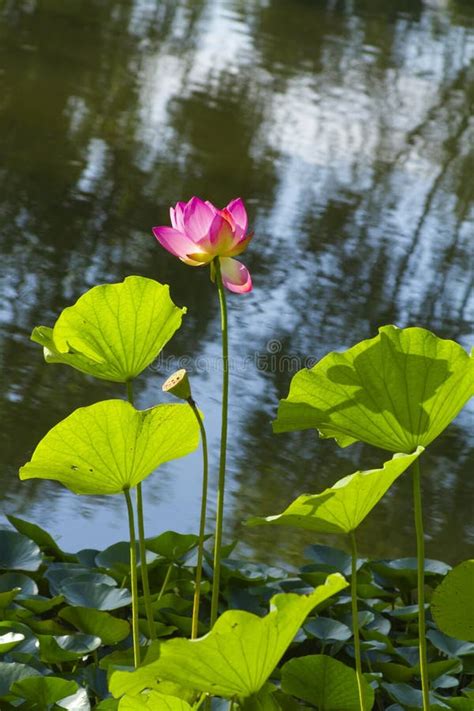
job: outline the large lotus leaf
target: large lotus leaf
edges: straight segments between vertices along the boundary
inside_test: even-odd
[[[451,570],[434,592],[431,603],[431,611],[434,619],[440,630],[451,637],[470,642],[474,642],[474,558],[463,562]]]
[[[423,700],[421,690],[412,687],[404,683],[396,683],[392,684],[384,683],[382,685],[392,699],[397,702],[408,711],[413,711],[423,708]],[[447,704],[438,697],[438,699],[431,691],[429,695],[430,705],[430,711],[437,711],[450,708]]]
[[[80,371],[98,378],[118,382],[125,382],[134,378],[154,360],[179,327],[186,309],[177,308],[169,296],[169,286],[144,277],[130,276],[120,283],[96,286],[80,297],[74,306],[65,309],[59,317],[53,329],[42,326],[34,328],[31,339],[43,346],[46,361],[52,363],[65,363]]]
[[[113,645],[125,639],[128,635],[130,631],[130,627],[127,621],[116,618],[107,612],[85,607],[65,607],[59,613],[59,617],[68,622],[82,632],[89,635],[95,635],[101,638],[103,644],[108,645]]]
[[[0,531],[0,569],[9,570],[37,571],[42,562],[42,557],[40,549],[35,543],[25,536],[15,531],[4,529]]]
[[[265,517],[254,517],[247,522],[248,525],[287,525],[320,533],[335,533],[346,534],[356,529],[383,496],[393,483],[413,462],[424,450],[420,446],[415,453],[409,455],[397,454],[380,469],[365,471],[358,471],[340,480],[320,494],[299,496],[282,514]]]
[[[310,611],[319,604],[346,587],[347,583],[341,575],[335,574],[328,577],[324,585],[318,587],[309,595],[279,594],[272,598],[270,613],[262,618],[248,612],[233,610],[225,612],[218,620],[209,634],[196,640],[175,639],[162,643],[159,647],[159,658],[131,673],[116,672],[111,676],[110,690],[115,697],[130,691],[130,683],[146,688],[157,678],[174,682],[188,688],[229,698],[236,697],[245,698],[259,691],[265,683],[294,638],[299,628]]]
[[[334,437],[342,447],[359,440],[393,452],[411,453],[419,446],[425,447],[439,435],[457,415],[474,393],[474,360],[456,342],[440,339],[430,332],[420,328],[399,329],[394,326],[384,326],[375,338],[363,341],[346,351],[330,353],[312,368],[299,371],[293,378],[288,398],[281,401],[274,427],[275,432],[316,428],[323,437]]]
[[[191,711],[191,706],[185,701],[176,697],[167,695],[163,695],[155,691],[150,691],[148,694],[136,696],[126,696],[121,699],[118,707],[119,711]]]
[[[77,494],[116,494],[141,482],[161,464],[189,453],[197,447],[199,439],[199,428],[191,408],[186,404],[164,404],[139,412],[127,402],[120,400],[109,400],[78,409],[50,430],[37,446],[30,461],[20,469],[20,479],[42,478],[58,480]]]
[[[286,663],[282,669],[282,689],[287,693],[312,704],[320,711],[360,711],[358,696],[357,676],[354,670],[336,659],[323,655],[315,655],[295,658]],[[374,692],[364,678],[363,682],[364,698],[364,711],[372,709],[374,701]]]
[[[53,704],[71,695],[77,691],[79,685],[74,681],[69,681],[59,677],[49,676],[34,676],[15,682],[12,686],[11,690],[14,695],[34,703],[28,706],[29,709],[34,709],[38,711],[43,711],[48,708]]]

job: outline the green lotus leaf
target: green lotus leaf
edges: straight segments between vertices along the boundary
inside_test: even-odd
[[[38,588],[34,580],[28,576],[21,573],[16,573],[12,572],[0,575],[0,592],[7,592],[17,588],[19,589],[21,595],[38,595]]]
[[[74,561],[75,557],[62,551],[49,533],[36,524],[27,521],[8,514],[7,518],[12,525],[21,533],[33,541],[48,554],[52,554],[56,560],[65,560]]]
[[[119,619],[104,611],[83,607],[65,607],[59,613],[59,617],[77,628],[79,631],[89,635],[94,635],[101,638],[103,644],[108,645],[113,645],[125,639],[130,632],[130,627],[127,621]]]
[[[134,378],[150,365],[180,326],[185,309],[177,308],[169,296],[169,286],[144,277],[130,276],[120,283],[96,286],[80,297],[75,305],[64,310],[59,317],[53,329],[42,326],[34,328],[31,339],[43,346],[45,358],[48,363],[60,363],[67,364],[82,372],[98,378],[118,382],[125,382]]]
[[[75,493],[94,495],[117,494],[140,483],[162,463],[185,455],[196,449],[199,441],[199,428],[193,412],[187,404],[164,404],[139,412],[127,402],[120,400],[109,400],[78,409],[50,430],[37,446],[30,461],[20,469],[20,479],[38,478],[58,480]]]
[[[354,670],[336,659],[323,655],[315,655],[295,658],[286,663],[282,668],[282,687],[283,691],[312,704],[320,711],[360,711],[358,696],[357,676]],[[374,691],[364,679],[364,694],[365,700],[364,711],[371,711],[374,701]]]
[[[304,630],[309,636],[314,637],[325,643],[330,642],[344,642],[348,640],[352,637],[352,630],[346,625],[334,619],[319,616],[315,619],[309,620],[304,626]]]
[[[16,597],[20,594],[21,590],[20,588],[15,588],[11,590],[6,592],[0,592],[0,610],[4,610],[9,607]]]
[[[71,695],[77,691],[79,685],[74,681],[69,681],[58,677],[50,676],[33,676],[15,682],[11,687],[11,691],[14,695],[34,703],[27,707],[39,711],[43,711],[48,708],[53,704]]]
[[[69,635],[59,635],[55,636],[46,634],[39,634],[38,638],[40,646],[40,660],[48,664],[55,664],[75,660],[93,652],[99,648],[101,639],[92,635],[79,634]]]
[[[23,596],[18,600],[16,602],[27,610],[37,615],[43,614],[55,608],[64,602],[64,597],[60,595],[50,598],[38,595],[32,596]]]
[[[75,578],[68,582],[64,583],[61,589],[62,594],[69,605],[94,609],[102,611],[109,611],[130,605],[132,600],[129,590],[124,588],[118,588],[102,583],[78,582]]]
[[[15,647],[21,642],[25,641],[25,637],[22,633],[14,632],[8,632],[4,634],[0,634],[0,653],[6,653]]]
[[[244,611],[225,611],[207,635],[196,640],[175,639],[164,642],[158,648],[158,658],[130,673],[116,671],[112,674],[110,685],[111,693],[116,696],[146,688],[157,678],[174,682],[188,688],[228,698],[236,697],[245,698],[259,691],[265,683],[292,641],[304,620],[312,609],[347,586],[345,579],[339,573],[328,577],[325,584],[315,589],[310,595],[278,594],[271,599],[271,611],[263,618]]]
[[[282,514],[265,517],[255,517],[247,521],[247,525],[287,525],[320,533],[346,534],[356,529],[383,496],[393,483],[413,462],[424,450],[420,446],[415,453],[409,455],[397,454],[380,469],[358,472],[345,477],[320,494],[299,496]]]
[[[40,676],[40,672],[31,666],[25,664],[14,662],[10,663],[0,662],[0,698],[5,696],[9,691],[13,683],[29,677]]]
[[[115,574],[123,576],[130,574],[130,542],[123,541],[113,544],[97,554],[94,562],[97,567],[109,569]],[[147,565],[158,559],[158,556],[150,551],[146,551],[146,559]],[[138,567],[141,563],[139,547],[137,544],[136,554]]]
[[[166,531],[161,534],[153,538],[146,539],[146,548],[158,555],[166,559],[170,562],[177,562],[186,557],[186,555],[198,546],[199,540],[199,536],[192,534],[183,534],[172,531]],[[206,540],[210,537],[207,535]]]
[[[174,696],[164,695],[155,691],[151,691],[147,694],[136,696],[126,696],[121,699],[118,707],[119,711],[191,711],[191,706],[185,701]]]
[[[88,695],[85,689],[79,688],[75,693],[59,701],[57,705],[58,709],[66,709],[66,711],[91,711],[91,707]],[[55,711],[56,707],[53,707],[53,711]]]
[[[32,541],[22,534],[10,530],[2,529],[0,532],[0,569],[8,570],[37,571],[42,562],[42,556],[39,547]]]
[[[400,704],[403,708],[410,711],[423,708],[423,700],[421,690],[416,689],[404,683],[383,683],[382,685],[392,699]],[[430,711],[438,711],[451,708],[443,701],[436,697],[431,691],[429,695],[430,705]]]
[[[431,603],[431,611],[436,624],[442,632],[457,639],[469,642],[474,642],[474,606],[473,602],[474,590],[474,558],[463,562],[452,569],[434,591]]]
[[[309,429],[318,429],[322,437],[334,437],[340,446],[348,446],[357,440],[393,452],[413,453],[419,445],[425,447],[437,437],[458,414],[474,393],[474,359],[457,343],[439,338],[430,332],[421,328],[398,329],[394,326],[383,326],[375,338],[363,341],[346,351],[330,353],[311,369],[303,369],[293,377],[288,398],[281,400],[274,428],[275,432]]]

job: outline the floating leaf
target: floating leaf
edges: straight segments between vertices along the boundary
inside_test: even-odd
[[[18,645],[19,643],[24,641],[25,637],[23,634],[15,632],[8,632],[4,634],[0,634],[0,653],[6,653]]]
[[[130,574],[130,542],[118,542],[110,546],[96,555],[94,564],[98,567],[111,569],[115,573],[119,573],[122,577]],[[146,561],[148,565],[156,560],[158,556],[150,551],[146,551]],[[139,566],[141,561],[139,547],[137,543],[136,555],[137,559],[137,566]]]
[[[15,662],[11,663],[0,662],[0,698],[7,695],[13,683],[29,677],[40,676],[40,672],[31,666],[24,664]]]
[[[176,562],[184,558],[187,554],[198,546],[199,540],[199,536],[192,534],[183,534],[172,531],[165,531],[165,532],[153,538],[146,539],[146,548],[171,562]],[[210,537],[207,535],[206,540]]]
[[[109,400],[78,409],[50,430],[37,446],[30,461],[20,469],[20,479],[38,478],[58,480],[77,494],[99,495],[104,494],[116,494],[137,485],[163,463],[190,453],[197,447],[199,439],[199,428],[191,408],[186,404],[159,405],[144,411],[137,411],[127,402],[120,400]]]
[[[423,708],[423,699],[421,691],[403,683],[396,683],[392,684],[384,683],[382,685],[392,699],[397,702],[405,709],[410,711]],[[450,707],[438,698],[437,699],[431,691],[429,695],[430,705],[430,711],[440,711],[444,709],[449,709]]]
[[[155,691],[150,691],[149,693],[137,696],[126,696],[121,699],[118,707],[119,711],[191,711],[191,706],[185,701],[176,697],[167,695],[163,695]]]
[[[101,638],[103,644],[108,645],[113,645],[125,639],[128,635],[130,631],[130,627],[127,621],[116,618],[106,612],[95,609],[83,607],[65,607],[59,613],[59,617],[72,625],[85,634],[94,635]]]
[[[35,676],[23,679],[14,683],[11,689],[12,693],[17,696],[33,703],[33,705],[27,707],[39,711],[43,711],[52,705],[77,691],[79,685],[74,681],[68,681],[59,677],[49,676]]]
[[[75,560],[74,556],[64,553],[58,546],[50,534],[46,531],[36,524],[27,521],[16,517],[12,515],[8,515],[7,517],[10,523],[22,534],[26,536],[37,544],[42,549],[49,553],[53,554],[56,559],[61,560]]]
[[[17,588],[22,595],[37,595],[38,591],[38,587],[33,579],[21,573],[6,573],[1,575],[0,576],[0,592],[7,592]]]
[[[281,401],[274,427],[275,432],[317,428],[323,437],[334,437],[342,447],[359,440],[393,452],[413,452],[419,446],[426,447],[450,424],[474,393],[474,360],[456,342],[440,339],[430,332],[420,328],[399,329],[393,326],[383,326],[375,338],[363,341],[343,353],[331,352],[312,368],[299,371],[293,378],[288,397]]]
[[[175,639],[162,643],[159,647],[159,658],[131,673],[115,672],[111,678],[110,688],[113,695],[118,696],[131,690],[129,685],[145,688],[157,677],[171,681],[196,690],[230,698],[236,696],[244,698],[258,692],[267,680],[291,642],[302,623],[312,609],[347,586],[347,582],[338,573],[328,577],[325,584],[317,588],[309,596],[300,596],[293,594],[280,594],[271,599],[271,613],[262,618],[250,613],[241,611],[226,611],[218,620],[209,634],[197,640]]]
[[[474,642],[474,607],[473,603],[474,587],[474,558],[463,562],[451,570],[435,590],[431,602],[431,609],[433,617],[440,630],[451,637],[470,642]]]
[[[41,660],[49,664],[54,663],[60,663],[64,661],[72,661],[92,652],[99,648],[101,642],[100,638],[92,635],[80,634],[55,636],[39,634],[38,638],[40,645],[40,656]]]
[[[90,711],[91,708],[88,696],[86,690],[80,687],[75,693],[63,699],[58,702],[57,706],[62,709],[66,709],[68,711]]]
[[[36,571],[40,566],[42,562],[42,558],[40,549],[36,544],[25,536],[15,531],[0,529],[0,569],[11,570]]]
[[[333,533],[346,534],[356,529],[383,496],[393,483],[413,462],[424,450],[420,446],[414,454],[396,454],[379,469],[364,471],[359,471],[340,480],[320,494],[299,496],[282,514],[264,517],[254,517],[247,521],[247,525],[287,525],[320,533]]]
[[[67,364],[82,372],[98,378],[118,382],[125,382],[134,378],[150,365],[180,326],[185,309],[177,308],[169,296],[169,286],[144,277],[130,276],[120,283],[96,286],[80,297],[74,306],[65,309],[59,317],[53,329],[42,326],[34,329],[31,339],[44,347],[46,362]]]
[[[129,590],[122,588],[118,588],[105,584],[97,583],[93,585],[87,582],[77,582],[73,580],[70,582],[65,582],[61,589],[63,596],[69,604],[74,606],[90,608],[103,611],[109,611],[130,605],[132,600]]]
[[[358,695],[357,677],[355,671],[341,662],[325,655],[315,655],[292,659],[282,667],[282,690],[312,704],[320,711],[360,711]],[[364,679],[364,692],[365,700],[364,711],[371,711],[374,701],[374,691]]]
[[[346,625],[336,620],[319,616],[315,619],[309,620],[304,626],[305,632],[310,636],[315,637],[323,642],[348,641],[352,636],[352,630]]]
[[[474,643],[470,643],[458,640],[444,634],[437,630],[432,629],[427,631],[426,636],[437,649],[449,657],[459,657],[467,655],[474,655]]]
[[[369,565],[376,573],[387,581],[391,582],[401,589],[414,589],[417,585],[417,567],[418,563],[416,558],[403,558],[386,561],[371,561]],[[443,577],[448,573],[451,568],[449,565],[440,561],[429,559],[425,559],[424,564],[424,573],[425,577],[431,577],[438,576]]]

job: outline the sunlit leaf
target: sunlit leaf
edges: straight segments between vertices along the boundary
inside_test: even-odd
[[[167,695],[163,695],[155,691],[150,691],[149,693],[137,696],[130,696],[128,695],[121,699],[118,707],[119,711],[191,711],[191,706],[185,701],[176,697]]]
[[[61,700],[57,704],[58,708],[65,709],[68,711],[90,711],[91,707],[89,700],[88,695],[85,689],[79,688],[75,693]],[[97,708],[96,706],[93,708]]]
[[[473,602],[474,592],[474,558],[463,562],[451,570],[435,590],[431,602],[431,611],[436,624],[443,633],[464,641],[474,642],[474,606]]]
[[[40,566],[42,562],[42,556],[39,547],[25,536],[15,531],[0,529],[0,569],[11,570],[36,571]]]
[[[96,609],[83,607],[65,607],[59,613],[59,617],[68,622],[82,632],[89,635],[94,635],[100,638],[105,645],[113,645],[123,640],[128,636],[130,629],[128,622],[117,618],[107,612]]]
[[[347,583],[342,576],[336,574],[328,577],[325,584],[317,588],[309,596],[300,596],[293,594],[280,594],[271,599],[271,612],[262,618],[247,612],[230,610],[224,613],[218,620],[210,633],[198,640],[175,639],[162,643],[159,647],[159,658],[131,673],[116,672],[112,675],[110,689],[115,697],[131,691],[130,686],[145,688],[156,678],[175,682],[189,688],[229,698],[236,696],[244,698],[258,692],[265,683],[291,642],[302,623],[311,610],[319,604],[346,587]]]
[[[359,440],[393,452],[413,452],[419,446],[425,447],[437,437],[457,415],[474,393],[474,359],[457,343],[439,338],[430,332],[420,328],[399,329],[393,326],[383,326],[375,338],[363,341],[346,351],[330,353],[312,368],[299,371],[293,378],[288,397],[281,401],[274,427],[275,432],[316,428],[323,437],[334,437],[342,447]]]
[[[74,306],[65,309],[59,317],[53,329],[42,326],[34,328],[31,339],[43,346],[46,361],[52,363],[65,363],[80,371],[98,378],[118,382],[125,382],[134,378],[154,360],[179,327],[186,309],[177,308],[169,296],[169,286],[144,277],[130,276],[120,283],[96,286],[80,297]]]
[[[323,655],[316,655],[295,658],[286,663],[282,668],[282,690],[312,704],[320,711],[360,711],[356,673],[352,668],[333,658]],[[371,711],[374,701],[374,691],[364,679],[364,690],[365,702],[364,711]]]
[[[120,400],[109,400],[78,409],[50,430],[37,446],[30,461],[20,469],[20,479],[38,478],[58,480],[75,493],[96,495],[105,494],[116,494],[141,482],[161,464],[189,453],[197,447],[199,439],[199,428],[191,408],[186,404],[164,404],[142,411],[137,411],[127,402]]]
[[[287,525],[320,533],[335,533],[346,534],[356,529],[395,481],[413,462],[424,450],[420,446],[415,453],[410,455],[397,454],[380,469],[358,472],[343,478],[320,494],[299,496],[282,514],[265,517],[255,517],[247,521],[247,525]]]

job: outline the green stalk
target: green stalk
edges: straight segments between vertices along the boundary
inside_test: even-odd
[[[203,463],[203,471],[200,520],[198,554],[195,583],[195,589],[193,605],[192,624],[191,638],[195,639],[198,635],[199,612],[200,600],[200,592],[202,573],[204,546],[207,504],[208,478],[208,452],[206,432],[203,421],[195,402],[191,397],[188,401],[194,413],[199,425],[201,436]]]
[[[424,577],[425,560],[423,523],[420,474],[420,467],[417,459],[413,464],[413,489],[414,509],[417,549],[417,577],[419,616],[419,650],[423,705],[423,711],[429,711],[430,707],[429,694],[429,681],[427,663],[426,636],[425,610]]]
[[[351,595],[352,617],[354,640],[354,645],[357,681],[360,711],[365,711],[364,682],[362,671],[361,653],[359,627],[357,597],[357,548],[355,534],[352,530],[350,534],[352,565],[351,568]]]
[[[228,350],[228,327],[226,298],[223,285],[219,258],[215,258],[213,263],[215,271],[217,289],[219,298],[221,317],[222,347],[223,373],[222,398],[222,416],[219,471],[214,556],[212,593],[210,622],[212,627],[217,619],[218,613],[220,578],[220,569],[224,505],[225,479],[227,439],[228,397],[229,375]]]
[[[173,566],[172,562],[168,567],[162,586],[159,593],[157,597],[157,601],[161,599],[165,591],[169,581],[171,574]]]
[[[127,505],[129,525],[130,549],[130,570],[132,594],[132,631],[133,639],[134,665],[137,669],[140,663],[139,627],[138,620],[138,590],[137,571],[136,548],[135,526],[133,508],[132,502],[129,489],[124,489],[124,494]]]
[[[140,482],[136,488],[137,510],[138,535],[139,541],[140,563],[141,575],[143,590],[145,609],[148,627],[149,637],[152,641],[156,638],[153,612],[152,608],[147,566],[146,561],[145,531],[144,526],[143,498],[142,491],[142,485]],[[134,406],[133,386],[131,381],[127,381],[127,395],[129,403]]]

